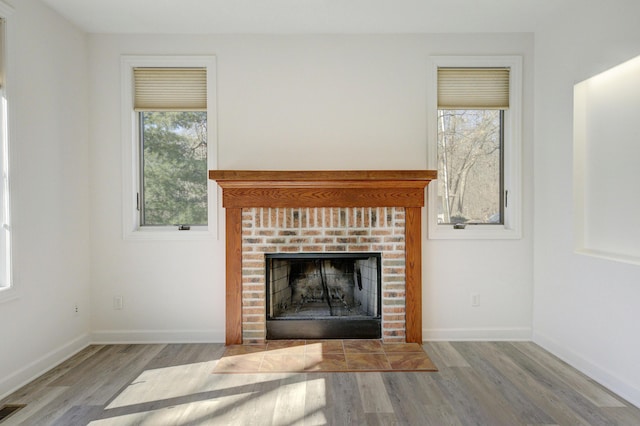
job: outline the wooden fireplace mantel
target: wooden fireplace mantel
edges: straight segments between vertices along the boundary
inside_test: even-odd
[[[223,206],[226,212],[226,344],[242,344],[242,208],[263,207],[269,208],[284,207],[405,207],[406,341],[422,343],[422,289],[421,208],[425,206],[424,189],[432,179],[436,179],[438,172],[431,170],[373,170],[323,171],[262,171],[240,170],[209,170],[209,179],[216,181],[223,191]]]

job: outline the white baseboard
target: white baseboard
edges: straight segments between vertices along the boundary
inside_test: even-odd
[[[166,343],[225,343],[225,330],[209,329],[211,330],[107,330],[95,331],[91,333],[92,343],[99,344],[143,344]]]
[[[529,327],[523,327],[521,328],[458,328],[436,329],[423,329],[423,341],[530,341],[532,338],[532,329]]]
[[[51,369],[85,348],[91,343],[89,334],[84,334],[51,351],[10,375],[0,380],[0,399],[2,399]]]
[[[533,342],[537,344],[607,388],[636,406],[640,408],[640,389],[627,382],[614,373],[602,368],[590,360],[543,334],[536,332],[533,335]]]

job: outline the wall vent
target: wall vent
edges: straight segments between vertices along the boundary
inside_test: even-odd
[[[27,406],[23,404],[7,404],[0,407],[0,423],[2,422],[23,408]]]

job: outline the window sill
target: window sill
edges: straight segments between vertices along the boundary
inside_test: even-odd
[[[0,288],[0,304],[1,304],[15,300],[20,298],[20,295],[18,291],[13,287],[6,287],[4,288]]]
[[[200,226],[198,227],[193,227],[189,230],[178,230],[177,227],[148,227],[138,228],[129,232],[125,232],[124,240],[147,241],[183,241],[206,240],[214,239],[214,234],[205,226]]]
[[[522,236],[518,230],[508,228],[503,225],[468,225],[463,229],[454,229],[452,225],[432,225],[429,229],[429,239],[469,240],[507,240],[520,239]]]

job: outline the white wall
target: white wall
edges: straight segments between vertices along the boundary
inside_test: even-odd
[[[623,0],[615,2],[586,1],[546,22],[536,33],[536,59],[535,196],[535,261],[534,340],[640,406],[640,335],[639,331],[640,266],[574,254],[574,216],[573,203],[572,139],[573,85],[583,80],[640,54],[640,27],[636,24],[640,12],[640,3],[634,0]],[[604,163],[602,170],[615,170],[616,164]],[[586,179],[599,179],[597,174]],[[638,212],[626,212],[634,217]]]
[[[8,70],[9,122],[11,156],[14,282],[20,298],[0,304],[0,396],[75,352],[89,342],[89,242],[88,77],[86,36],[36,0],[21,0],[14,3],[15,10],[10,19]],[[75,317],[73,310],[75,302],[79,307],[79,314]]]
[[[97,341],[137,341],[222,340],[224,327],[224,236],[221,232],[219,241],[197,242],[158,242],[126,241],[122,239],[121,208],[120,55],[125,54],[213,54],[217,55],[218,165],[220,169],[417,169],[426,168],[426,120],[427,56],[439,54],[478,55],[523,54],[525,67],[523,176],[524,180],[524,239],[515,241],[427,241],[425,236],[424,269],[424,330],[426,338],[530,338],[532,315],[532,172],[533,38],[531,34],[509,34],[501,35],[466,35],[258,36],[134,36],[90,35],[91,98],[92,254],[92,332]],[[124,310],[114,310],[112,301],[115,294],[124,296]],[[471,292],[480,293],[481,307],[471,309]]]

